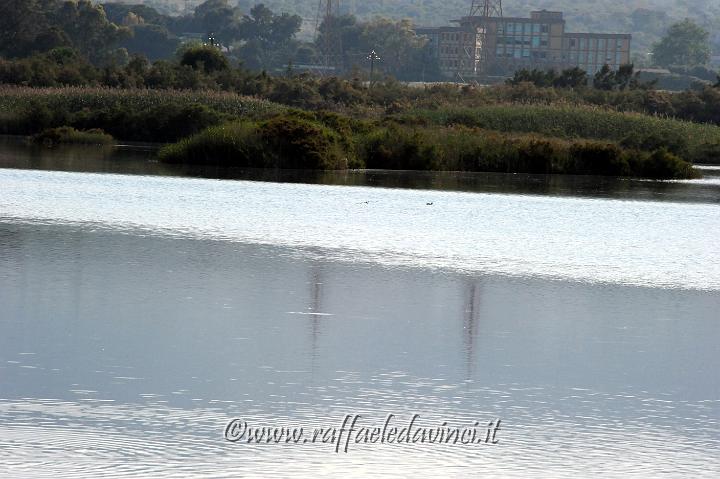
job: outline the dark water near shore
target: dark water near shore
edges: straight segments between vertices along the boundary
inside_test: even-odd
[[[394,171],[382,170],[334,171],[277,170],[188,165],[172,165],[159,163],[154,156],[157,146],[137,144],[106,148],[74,146],[51,149],[27,146],[21,137],[0,137],[0,167],[9,168],[83,172],[173,176],[275,182],[320,184],[344,186],[375,186],[389,188],[428,189],[432,190],[572,196],[642,200],[714,203],[720,203],[720,166],[700,166],[706,177],[699,180],[662,181],[664,182],[591,176],[447,172]]]
[[[91,155],[83,149],[49,153],[12,146],[0,148],[0,185],[0,477],[226,477],[311,476],[424,477],[717,477],[720,472],[720,205],[720,187],[712,179],[672,183],[511,175],[417,174],[410,180],[397,173],[374,172],[301,176],[297,173],[245,172],[265,181],[224,181],[207,172],[168,171],[140,150]],[[253,425],[340,426],[344,414],[362,414],[365,425],[380,425],[389,412],[405,422],[416,412],[427,427],[446,421],[460,425],[503,418],[498,445],[352,445],[346,456],[328,445],[241,445],[222,440],[226,420],[240,415]],[[400,189],[340,186],[354,183],[408,188]],[[455,191],[422,189],[443,186]]]

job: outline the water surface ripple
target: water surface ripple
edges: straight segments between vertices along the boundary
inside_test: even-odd
[[[720,205],[410,190],[178,178],[129,176],[19,170],[0,170],[0,217],[16,220],[68,223],[245,242],[299,247],[322,248],[339,259],[459,269],[469,271],[653,286],[719,290],[720,282]]]

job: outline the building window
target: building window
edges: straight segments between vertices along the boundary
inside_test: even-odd
[[[535,33],[540,33],[540,24],[533,24],[532,27],[532,32]]]
[[[598,50],[605,50],[606,48],[606,39],[599,39],[598,42]]]
[[[569,41],[569,45],[571,49],[577,47],[577,40],[575,38],[571,38]]]
[[[587,46],[586,40],[585,38],[581,38],[579,44],[579,48],[582,50],[586,50]]]
[[[541,26],[541,32],[544,33],[549,33],[549,25],[545,24],[544,24],[542,25]]]
[[[616,52],[616,63],[617,65],[621,65],[622,63],[622,53],[618,52],[617,54]]]
[[[532,44],[531,44],[533,48],[539,48],[540,44],[540,38],[536,36],[535,36],[533,37],[532,38]]]

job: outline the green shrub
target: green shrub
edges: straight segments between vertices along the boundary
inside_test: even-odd
[[[579,142],[571,145],[569,151],[570,163],[569,168],[570,172],[578,174],[586,174],[612,176],[625,176],[631,173],[627,159],[623,154],[623,152],[618,146],[611,144],[596,142]]]
[[[208,45],[199,45],[187,48],[182,54],[180,60],[181,65],[189,66],[197,70],[202,70],[206,73],[210,73],[229,69],[229,62],[223,53],[216,47]]]
[[[348,154],[342,147],[343,141],[338,133],[317,122],[293,117],[279,117],[268,121],[258,122],[241,122],[212,127],[179,142],[162,148],[158,154],[161,161],[172,163],[204,164],[266,168],[314,169],[341,169],[349,167]]]
[[[637,176],[656,179],[672,179],[695,178],[701,176],[692,167],[691,165],[664,149],[660,149],[649,155],[637,155],[633,162],[633,168],[636,172]]]
[[[430,135],[425,131],[391,126],[386,128],[380,128],[366,135],[362,142],[362,158],[367,168],[397,169],[410,170],[427,170],[440,169],[440,159],[437,144],[431,140]]]
[[[169,163],[200,164],[209,164],[223,166],[237,166],[264,167],[262,153],[262,145],[259,141],[256,124],[250,122],[239,122],[209,128],[197,134],[173,144],[167,145],[160,150],[158,155],[161,161]]]
[[[83,131],[77,130],[71,127],[63,127],[47,129],[36,135],[31,138],[34,143],[41,144],[50,147],[65,144],[78,144],[101,145],[110,144],[114,141],[113,137],[98,129],[94,129]]]
[[[278,117],[259,124],[259,135],[264,147],[265,164],[272,167],[306,169],[338,169],[347,167],[347,152],[343,150],[341,136],[331,129],[317,122],[290,117]]]
[[[536,139],[532,138],[518,144],[517,164],[513,166],[513,170],[519,172],[549,174],[556,170],[563,159],[561,150],[557,143],[542,139]]]

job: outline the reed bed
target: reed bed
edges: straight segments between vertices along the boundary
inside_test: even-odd
[[[690,161],[697,162],[708,162],[717,161],[720,151],[720,126],[696,123],[629,112],[622,112],[589,106],[504,104],[480,106],[475,108],[443,107],[433,110],[416,110],[401,117],[402,122],[417,123],[427,123],[446,126],[458,125],[495,131],[533,133],[545,136],[567,139],[583,138],[615,142],[626,147],[648,150],[664,148]]]
[[[232,92],[180,90],[120,89],[101,87],[81,87],[35,88],[0,85],[0,109],[4,111],[19,111],[34,103],[44,103],[51,107],[63,109],[71,112],[86,109],[102,109],[121,105],[127,108],[141,110],[165,105],[169,103],[182,104],[200,104],[219,112],[239,116],[250,116],[270,114],[281,112],[285,107],[269,101],[241,95]]]

